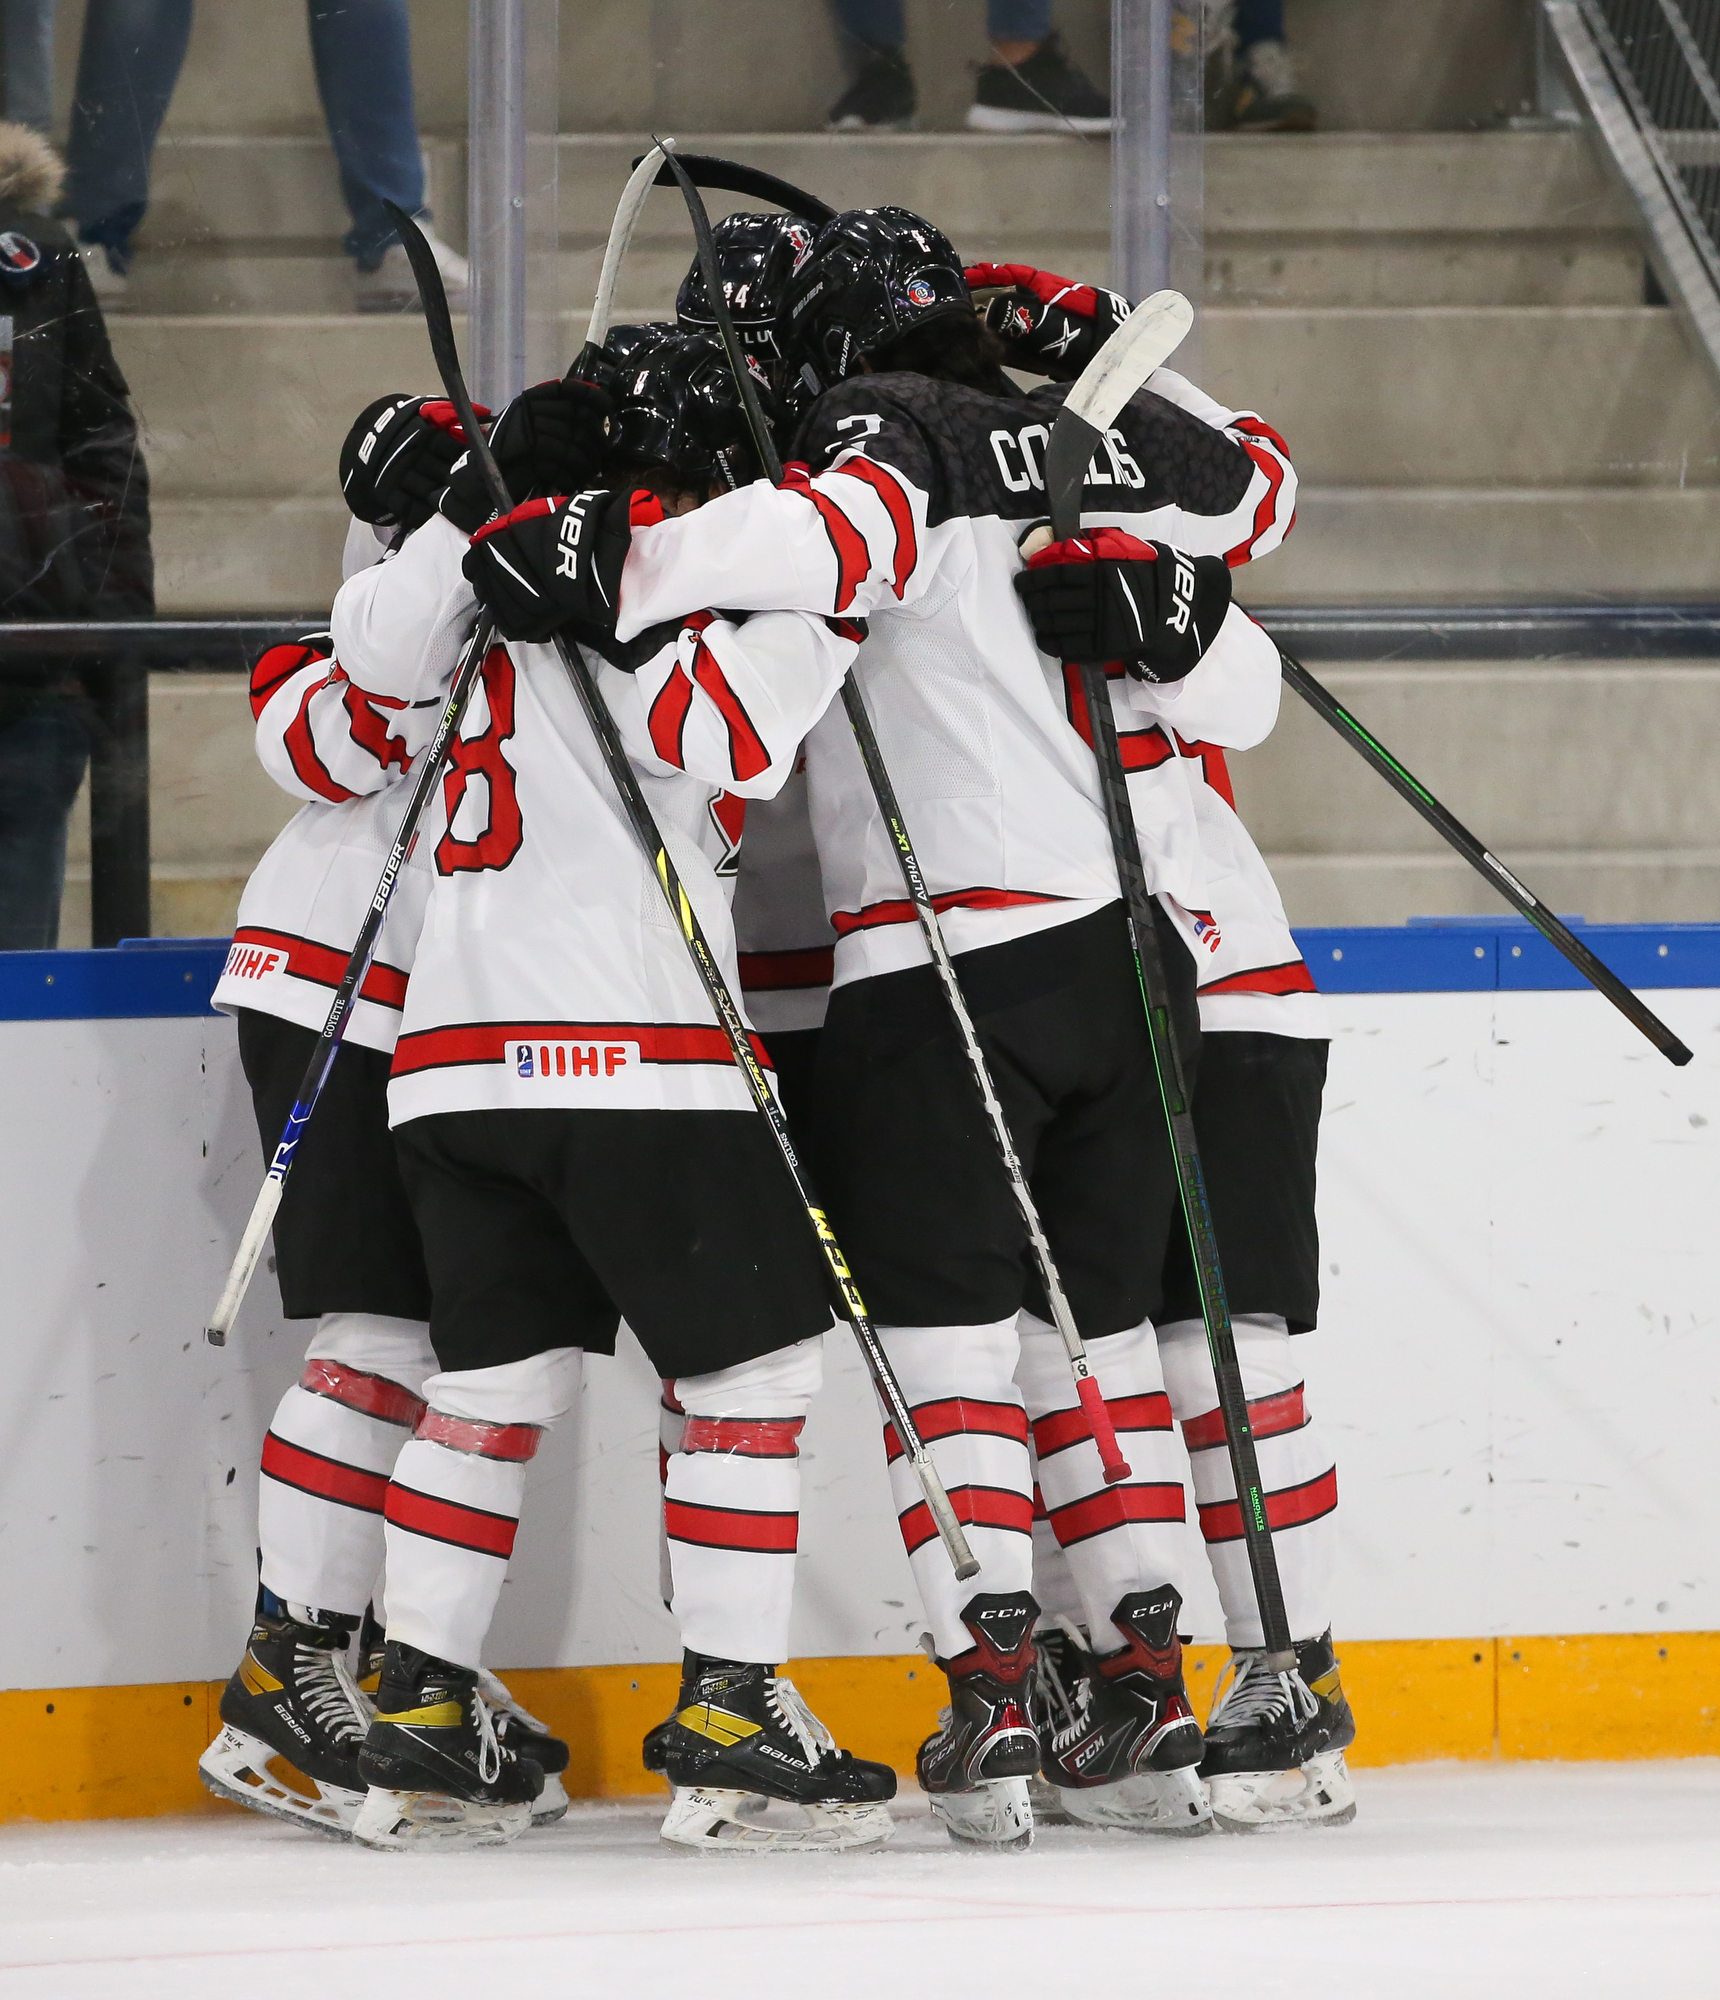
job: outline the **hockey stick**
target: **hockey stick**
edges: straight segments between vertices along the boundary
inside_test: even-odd
[[[978,1566],[832,1230],[796,1152],[780,1108],[752,1049],[746,1028],[647,803],[616,724],[579,649],[558,634],[554,643],[590,724],[633,831],[654,872],[704,990],[800,1200],[844,1314],[850,1324],[959,1580],[975,1576]],[[413,219],[391,203],[387,205],[413,266],[445,391],[457,410],[497,507],[504,512],[512,505],[506,484],[471,411],[471,403],[455,349],[445,291],[431,248]]]
[[[1344,739],[1490,884],[1675,1066],[1691,1062],[1692,1050],[1530,890],[1447,810],[1317,679],[1280,649],[1282,678]]]
[[[1279,1674],[1296,1713],[1312,1698],[1301,1688],[1249,1418],[1183,1062],[1172,1019],[1171,1001],[1103,663],[1079,668],[1126,918],[1193,1258],[1269,1669]],[[1072,388],[1053,426],[1045,457],[1045,483],[1054,538],[1065,541],[1078,536],[1086,470],[1116,415],[1182,340],[1192,320],[1192,308],[1178,293],[1165,291],[1148,299],[1113,333]]]
[[[636,161],[618,203],[605,249],[584,348],[570,372],[577,373],[588,355],[607,339],[619,270],[664,156],[662,145],[656,144]]]
[[[752,196],[786,210],[820,227],[838,213],[819,197],[768,172],[716,156],[677,153],[676,157],[696,187]],[[671,170],[666,164],[658,171],[654,185],[665,186],[678,184]],[[646,156],[634,162],[635,169],[639,167]]]
[[[1127,1480],[1132,1472],[1118,1445],[1108,1407],[1092,1370],[985,1056],[964,997],[885,761],[859,687],[851,674],[843,678],[842,699],[876,801],[895,850],[901,875],[965,1053],[1037,1264],[1056,1328],[1065,1344],[1078,1399],[1109,1484]],[[780,485],[784,471],[735,332],[723,290],[708,213],[690,172],[671,150],[666,166],[680,184],[694,230],[706,290],[761,464],[772,484]]]
[[[413,846],[423,816],[445,764],[494,634],[493,620],[481,618],[459,662],[435,735],[425,750],[399,828],[275,1150],[223,1288],[204,1331],[209,1345],[225,1346],[276,1216],[303,1132],[317,1106],[340,1047],[363,980],[370,967],[399,875]],[[468,438],[481,437],[469,407],[465,417]]]

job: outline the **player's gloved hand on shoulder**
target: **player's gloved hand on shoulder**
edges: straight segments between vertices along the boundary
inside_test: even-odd
[[[1040,549],[1014,579],[1041,652],[1074,664],[1122,662],[1137,679],[1162,684],[1179,682],[1193,670],[1222,625],[1231,601],[1231,574],[1221,557],[1189,555],[1163,542],[1144,542],[1117,527],[1102,527]]]
[[[604,391],[588,382],[570,379],[545,382],[526,389],[506,406],[490,431],[490,448],[509,492],[516,504],[532,497],[577,492],[597,479],[612,404]],[[466,457],[454,464],[440,503],[442,513],[469,536],[495,512],[487,481],[475,458]]]
[[[964,274],[971,292],[996,291],[984,308],[984,319],[1008,349],[1007,365],[1059,381],[1074,381],[1130,311],[1129,301],[1118,294],[1024,265],[983,263],[966,267]]]
[[[340,453],[339,472],[343,496],[356,519],[378,526],[416,528],[433,513],[455,463],[466,450],[467,441],[451,401],[396,392],[379,398],[366,407],[351,427]],[[487,407],[474,406],[480,421],[490,417]]]
[[[594,644],[611,640],[618,615],[621,574],[631,541],[631,499],[639,498],[641,518],[663,518],[654,496],[599,489],[525,502],[476,530],[462,568],[481,603],[493,614],[502,633],[510,639],[541,641],[564,629],[573,637]]]

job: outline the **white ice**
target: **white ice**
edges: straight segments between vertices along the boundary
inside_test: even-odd
[[[1025,1856],[958,1854],[910,1797],[891,1848],[858,1858],[704,1857],[667,1850],[655,1838],[660,1806],[577,1805],[567,1822],[504,1851],[423,1857],[377,1856],[245,1815],[0,1829],[0,1995],[182,2000],[265,1991],[343,2000],[510,2000],[516,1995],[689,2000],[1006,2000],[1013,1995],[1149,2000],[1198,1995],[1250,2000],[1453,2000],[1720,1997],[1720,1759],[1631,1765],[1440,1765],[1358,1773],[1359,1819],[1346,1830],[1180,1842],[1050,1829]]]

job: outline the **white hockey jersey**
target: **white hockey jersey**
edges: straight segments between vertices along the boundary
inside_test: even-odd
[[[421,840],[434,873],[389,1088],[392,1122],[453,1110],[512,1108],[747,1108],[751,1102],[652,870],[632,833],[566,671],[550,646],[498,645],[488,654],[437,809]],[[824,619],[784,611],[739,622],[699,606],[633,675],[588,656],[699,921],[731,987],[738,971],[726,891],[739,832],[737,799],[771,796],[791,772],[801,740],[829,702],[856,651],[855,639]],[[392,561],[347,583],[336,602],[332,629],[343,666],[368,694],[411,703],[442,694],[477,606],[461,570],[467,539],[439,516],[414,533]]]
[[[788,606],[867,619],[870,631],[855,670],[953,952],[974,949],[1086,915],[1119,896],[1092,752],[1074,725],[1063,667],[1039,653],[1011,580],[1020,566],[1017,540],[1042,509],[1042,450],[1065,391],[1058,385],[1009,401],[915,375],[885,375],[847,381],[819,401],[800,440],[816,469],[792,468],[783,487],[751,486],[684,518],[637,531],[623,572],[621,638],[708,601],[749,607]],[[1167,522],[1196,520],[1217,553],[1279,531],[1256,526],[1268,477],[1238,439],[1160,398],[1140,397],[1123,412],[1090,471],[1085,517],[1162,539]],[[832,709],[807,742],[811,802],[827,906],[836,935],[835,984],[924,962],[925,952],[844,714]],[[1276,648],[1236,606],[1194,676],[1157,696],[1168,712],[1198,714],[1184,734],[1235,748],[1260,741],[1276,721],[1279,685]],[[1151,887],[1191,910],[1207,906],[1201,856],[1186,788],[1168,789],[1142,833]],[[1117,683],[1119,730],[1135,729],[1136,682]],[[1276,458],[1278,494],[1294,476]]]
[[[835,935],[825,908],[821,874],[811,819],[804,754],[776,798],[748,805],[733,902],[741,985],[750,1019],[763,1034],[817,1029],[824,1021],[833,971]]]

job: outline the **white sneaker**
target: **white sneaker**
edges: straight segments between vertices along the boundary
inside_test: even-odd
[[[125,309],[130,285],[127,276],[113,267],[106,246],[96,243],[80,243],[78,253],[88,275],[99,306],[106,312]]]
[[[397,242],[389,246],[378,269],[356,273],[355,306],[358,312],[399,312],[421,309],[417,285],[404,247]],[[430,224],[420,223],[445,286],[449,308],[453,313],[465,313],[468,303],[469,271],[468,260],[442,239]]]

